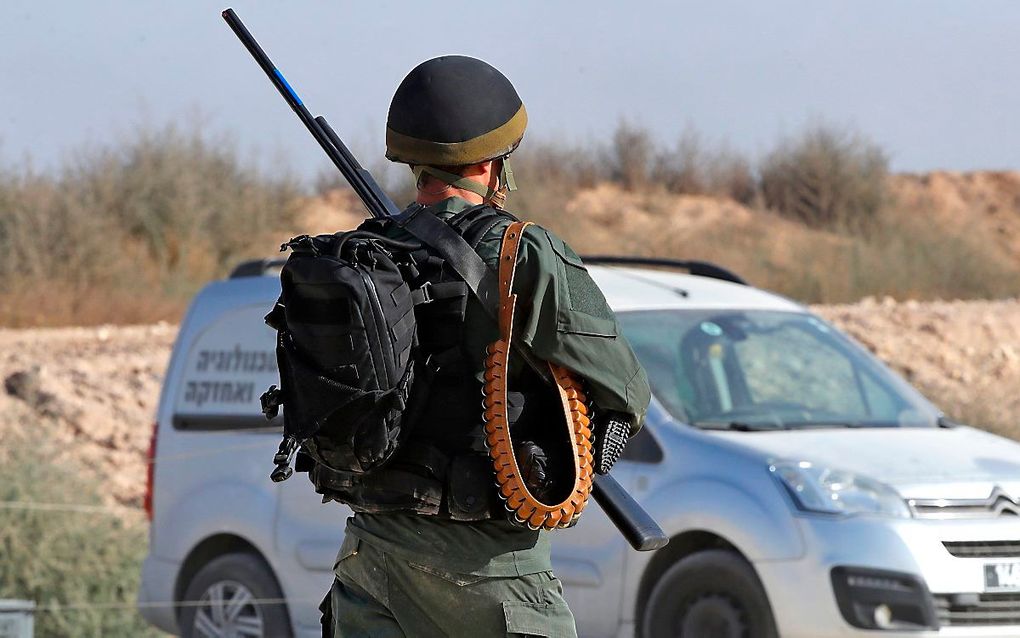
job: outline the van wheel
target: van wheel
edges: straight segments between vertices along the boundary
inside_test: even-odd
[[[777,632],[767,596],[751,566],[741,556],[730,550],[706,550],[682,559],[666,571],[656,584],[646,605],[642,625],[644,638],[777,638]]]
[[[232,553],[215,558],[200,569],[188,585],[179,619],[183,638],[290,638],[292,634],[285,603],[262,603],[258,601],[281,600],[283,596],[278,584],[266,565],[259,557],[248,553]]]

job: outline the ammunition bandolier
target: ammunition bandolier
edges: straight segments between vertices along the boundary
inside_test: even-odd
[[[549,413],[546,431],[532,434],[542,436],[544,448],[558,443],[564,453],[559,454],[554,466],[545,469],[561,478],[556,484],[543,486],[542,494],[534,494],[524,478],[511,434],[509,387],[510,354],[513,348],[513,321],[517,299],[513,285],[519,247],[524,230],[531,222],[516,222],[509,225],[504,234],[499,262],[499,284],[500,304],[498,320],[500,337],[486,348],[484,399],[484,431],[501,498],[517,523],[525,525],[532,529],[552,529],[571,526],[577,521],[591,493],[593,468],[592,437],[587,399],[583,392],[581,379],[565,368],[552,363],[547,364],[559,397],[567,431],[556,432],[554,414]]]
[[[325,466],[299,461],[298,470],[308,470],[311,479],[324,501],[334,500],[346,503],[356,512],[407,512],[470,521],[506,516],[496,494],[492,471],[485,444],[481,416],[483,350],[465,336],[465,317],[470,305],[479,304],[468,286],[434,249],[424,247],[409,254],[405,275],[416,297],[415,317],[418,325],[418,360],[421,364],[408,408],[413,416],[410,433],[388,464],[374,471],[359,475],[332,471]],[[472,206],[445,221],[474,248],[485,236],[501,231],[517,219],[511,214],[486,206]],[[538,412],[545,406],[547,415],[558,409],[555,394],[551,396],[540,380],[525,370],[516,374],[515,392],[510,392],[511,423]],[[368,220],[359,228],[404,241],[414,238],[388,220]]]

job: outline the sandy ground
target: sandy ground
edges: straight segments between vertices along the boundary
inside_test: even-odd
[[[48,462],[59,463],[73,457],[105,478],[111,499],[122,504],[140,505],[145,486],[146,456],[162,380],[176,333],[176,325],[158,324],[149,326],[8,330],[0,330],[0,378],[5,381],[0,397],[0,442],[14,437],[35,438],[44,437],[53,441],[61,456]]]
[[[50,437],[62,452],[56,464],[72,456],[105,477],[111,502],[139,506],[145,487],[146,454],[161,383],[176,333],[176,326],[159,324],[148,326],[51,329],[0,330],[0,375],[6,391],[0,392],[0,441],[21,437]],[[821,306],[813,309],[840,326],[909,379],[950,414],[1020,438],[1020,299],[982,302],[903,302],[868,300],[848,306]]]

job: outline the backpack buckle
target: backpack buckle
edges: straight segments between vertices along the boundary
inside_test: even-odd
[[[271,474],[271,480],[274,482],[280,482],[289,478],[293,473],[292,463],[297,452],[300,446],[300,442],[294,437],[290,435],[285,435],[273,460],[275,467]]]
[[[412,292],[412,298],[414,305],[428,304],[435,300],[435,298],[432,293],[432,284],[430,281],[426,281],[423,285]]]
[[[267,420],[271,420],[277,416],[279,412],[279,406],[283,403],[282,396],[282,391],[274,384],[265,392],[261,395],[260,400],[262,412]]]

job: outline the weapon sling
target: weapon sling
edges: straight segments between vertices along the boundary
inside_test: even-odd
[[[569,526],[575,522],[586,505],[592,489],[593,466],[591,432],[587,405],[580,381],[572,372],[551,362],[547,364],[554,380],[563,410],[570,443],[572,468],[570,489],[565,498],[558,503],[543,503],[532,494],[523,480],[514,450],[507,410],[508,367],[512,341],[514,312],[517,298],[512,289],[521,235],[529,222],[514,222],[505,229],[499,260],[499,339],[487,346],[484,376],[484,427],[487,445],[493,464],[500,496],[518,521],[534,529],[552,529]]]

